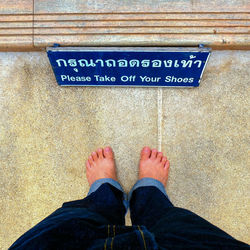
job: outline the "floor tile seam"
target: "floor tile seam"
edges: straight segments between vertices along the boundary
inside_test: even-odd
[[[163,106],[162,101],[162,88],[158,88],[157,99],[157,104],[158,102],[157,109],[157,114],[158,112],[157,117],[158,115],[157,120],[157,142],[158,150],[161,151],[162,149],[162,104]]]

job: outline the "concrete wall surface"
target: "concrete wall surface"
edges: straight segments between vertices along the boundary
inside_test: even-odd
[[[249,169],[249,120],[250,110],[249,105],[250,51],[213,51],[203,77],[200,87],[189,89],[163,88],[67,87],[58,87],[45,52],[0,53],[0,201],[0,246],[5,250],[22,234],[67,201],[83,198],[87,193],[89,188],[85,174],[85,161],[90,153],[98,147],[109,145],[114,149],[119,178],[124,189],[128,192],[137,179],[139,152],[144,145],[155,147],[164,152],[170,159],[171,167],[167,191],[174,205],[192,210],[238,239],[250,243],[249,222],[250,218]]]

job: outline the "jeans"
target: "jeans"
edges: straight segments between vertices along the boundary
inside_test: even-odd
[[[235,239],[223,231],[199,216],[185,209],[179,208],[174,206],[169,199],[162,184],[158,181],[150,178],[144,178],[136,183],[129,195],[128,200],[119,183],[111,179],[102,179],[92,184],[88,196],[81,200],[64,203],[62,207],[58,209],[19,238],[9,249],[124,249],[202,249],[249,249],[248,245]],[[125,214],[129,206],[131,214],[132,226],[125,226]]]

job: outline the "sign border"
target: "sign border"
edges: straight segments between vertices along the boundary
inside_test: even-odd
[[[68,84],[62,84],[62,85],[58,83],[57,78],[56,80],[58,85],[62,87],[115,87],[120,88],[118,87],[124,88],[122,87],[132,88],[130,87],[136,88],[134,87],[141,88],[196,88],[200,86],[200,84],[203,74],[208,62],[212,49],[207,47],[140,47],[111,47],[113,46],[105,47],[64,47],[57,46],[53,47],[46,47],[47,57],[49,53],[50,52],[54,52],[58,51],[63,52],[63,51],[68,52],[75,52],[79,51],[87,52],[91,52],[95,51],[96,52],[100,51],[111,52],[115,51],[116,52],[122,51],[127,52],[183,52],[209,52],[207,59],[205,63],[198,82],[199,86],[156,86],[134,85],[104,85],[100,84],[96,85],[89,85],[85,84],[83,85],[75,84],[77,85],[72,84],[66,85]],[[53,68],[51,62],[50,63],[55,77],[56,79],[56,76]],[[50,57],[49,60],[50,62]]]

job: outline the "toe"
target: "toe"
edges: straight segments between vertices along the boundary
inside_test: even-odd
[[[162,157],[162,161],[161,161],[163,165],[164,167],[165,165],[165,164],[167,161],[167,157]]]
[[[98,157],[101,159],[105,158],[104,157],[103,153],[103,149],[101,148],[99,148],[97,154],[98,152]]]
[[[141,159],[143,159],[144,160],[149,158],[151,153],[151,149],[148,147],[144,147],[141,152]]]
[[[98,156],[96,152],[94,152],[91,154],[94,161],[96,161],[98,158]]]
[[[104,150],[104,154],[105,158],[113,159],[113,152],[111,148],[112,147],[105,147]]]
[[[170,162],[167,160],[164,166],[165,169],[166,167],[167,171],[170,167]]]
[[[160,162],[162,160],[163,154],[162,152],[158,152],[157,155],[157,160]]]
[[[149,158],[155,159],[157,155],[157,150],[156,149],[152,149],[151,157]]]
[[[93,166],[94,161],[92,157],[93,156],[89,156],[88,161],[92,167],[92,164]]]

